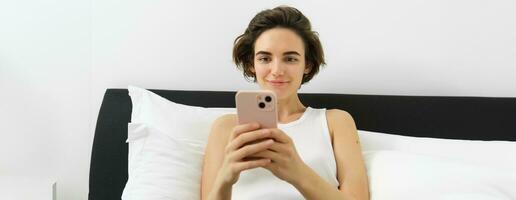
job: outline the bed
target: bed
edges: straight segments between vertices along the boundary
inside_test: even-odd
[[[486,97],[430,96],[361,95],[347,94],[313,93],[300,94],[301,100],[304,104],[315,108],[324,107],[329,109],[334,108],[345,110],[353,116],[358,129],[368,131],[407,136],[467,140],[490,141],[496,140],[509,141],[516,141],[516,98]],[[93,200],[114,199],[120,199],[123,190],[128,176],[127,168],[128,162],[127,125],[131,120],[131,100],[127,89],[107,89],[103,99],[97,121],[92,149],[89,180],[89,199]],[[207,107],[235,107],[234,91],[194,91],[172,90],[151,90],[149,90],[171,101],[187,105]]]

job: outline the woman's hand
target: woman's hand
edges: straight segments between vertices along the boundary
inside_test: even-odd
[[[294,144],[291,138],[286,134],[282,131],[276,128],[277,129],[261,129],[265,131],[269,131],[271,135],[269,137],[274,139],[274,143],[268,147],[268,149],[252,156],[267,159],[269,159],[273,162],[267,163],[264,167],[273,173],[277,177],[291,184],[293,184],[301,178],[305,171],[308,167],[302,160],[297,152]]]
[[[237,182],[240,174],[242,171],[259,167],[263,167],[271,162],[269,158],[262,158],[249,160],[245,158],[257,153],[267,150],[274,143],[272,139],[266,139],[271,136],[271,132],[266,129],[259,129],[260,125],[256,122],[251,124],[246,124],[235,126],[230,134],[229,141],[225,149],[225,154],[223,163],[217,175],[217,181],[221,181],[222,185],[230,186]],[[261,140],[260,142],[256,142],[257,140]]]

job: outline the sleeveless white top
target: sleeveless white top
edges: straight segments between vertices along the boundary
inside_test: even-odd
[[[308,107],[298,120],[284,124],[278,124],[278,128],[287,134],[293,141],[297,151],[302,160],[323,179],[336,188],[339,184],[336,174],[336,163],[326,118],[326,109],[316,109]],[[241,172],[239,179],[232,187],[232,199],[235,200],[296,200],[305,199],[302,195],[295,187],[273,175],[271,172],[263,168],[257,168]]]

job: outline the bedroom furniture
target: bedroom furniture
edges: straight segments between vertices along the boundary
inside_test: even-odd
[[[354,118],[358,129],[386,133],[420,137],[427,137],[451,139],[486,140],[497,140],[516,141],[516,98],[476,97],[409,96],[328,94],[300,94],[301,101],[306,105],[316,108],[323,107],[330,109],[336,108],[348,111]],[[97,121],[91,157],[89,187],[89,199],[99,200],[106,199],[119,199],[127,180],[127,162],[128,147],[126,142],[127,136],[127,125],[130,121],[131,111],[131,102],[127,89],[107,89],[100,110]],[[236,92],[209,91],[150,90],[159,95],[177,103],[196,106],[211,107],[235,107],[234,96]]]

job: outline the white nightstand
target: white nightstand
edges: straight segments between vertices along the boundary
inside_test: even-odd
[[[56,200],[56,183],[55,179],[34,177],[8,176],[0,176],[0,199],[3,200]]]

